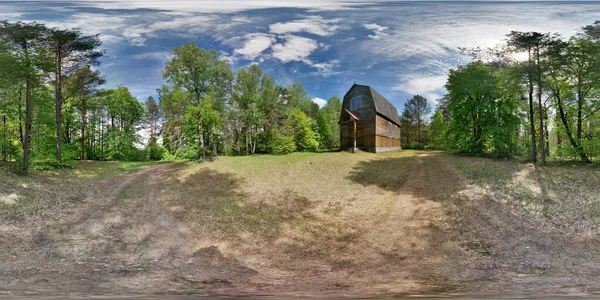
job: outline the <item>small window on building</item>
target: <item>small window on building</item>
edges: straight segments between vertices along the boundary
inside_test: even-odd
[[[388,121],[388,136],[390,139],[393,135],[392,130],[393,128],[391,122]]]
[[[362,107],[362,96],[358,95],[360,96],[355,96],[355,97],[351,99],[351,111],[355,111],[361,109]]]

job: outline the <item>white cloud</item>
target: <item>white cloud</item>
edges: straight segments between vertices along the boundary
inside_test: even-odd
[[[388,27],[382,26],[375,23],[371,23],[373,24],[365,24],[364,26],[365,28],[373,31],[374,33],[374,35],[369,35],[368,37],[372,39],[381,39],[381,37],[388,35],[384,31],[388,29]]]
[[[191,0],[175,0],[171,1],[157,0],[131,0],[125,1],[103,0],[66,0],[65,2],[84,4],[105,9],[149,9],[167,11],[214,13],[225,13],[236,12],[254,9],[277,8],[299,8],[308,9],[316,11],[330,11],[346,9],[350,9],[355,6],[369,4],[361,0],[305,0],[301,1],[295,0],[263,0],[259,1],[237,0],[205,0],[201,1]]]
[[[310,65],[312,64],[308,58],[312,52],[318,48],[318,45],[316,41],[312,39],[298,36],[290,35],[284,35],[285,43],[283,44],[279,43],[272,46],[273,52],[273,57],[274,57],[284,63],[293,61],[297,61],[306,63]]]
[[[312,102],[316,103],[319,107],[320,108],[324,107],[327,103],[327,100],[321,99],[323,98],[316,97],[312,99],[311,98]]]
[[[266,50],[270,48],[275,41],[274,36],[270,34],[260,33],[251,33],[253,34],[248,34],[244,37],[246,41],[242,47],[233,51],[235,52],[233,53],[242,55],[246,59],[253,60]]]
[[[334,71],[334,68],[340,65],[340,60],[336,59],[334,59],[327,62],[317,63],[313,63],[312,66],[316,68],[317,68],[317,74],[323,76],[323,77],[327,77],[341,73],[342,72],[336,71]]]
[[[311,16],[307,18],[302,20],[297,20],[284,23],[280,22],[272,24],[269,27],[271,33],[280,34],[287,34],[292,33],[305,32],[321,36],[331,36],[340,27],[336,25],[341,19],[332,19],[328,20],[323,18],[319,16]]]
[[[432,102],[442,97],[445,92],[444,86],[446,83],[447,75],[435,75],[405,74],[401,79],[400,83],[399,83],[392,88],[393,90],[415,95],[421,95],[426,98],[431,102]]]
[[[171,52],[165,51],[159,51],[155,52],[149,52],[137,54],[133,55],[133,58],[137,60],[141,60],[150,59],[154,60],[165,61],[170,60],[173,56]]]

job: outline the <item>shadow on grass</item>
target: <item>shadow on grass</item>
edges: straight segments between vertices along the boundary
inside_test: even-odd
[[[458,191],[464,188],[464,183],[459,180],[449,167],[443,164],[439,157],[441,155],[448,155],[440,152],[425,152],[418,153],[414,156],[392,157],[362,161],[357,164],[354,169],[346,178],[364,186],[369,186],[374,185],[380,188],[397,193],[408,194],[432,200],[443,200]]]
[[[167,205],[176,218],[196,224],[202,228],[232,234],[251,233],[267,238],[276,238],[280,233],[282,224],[292,222],[301,219],[310,219],[315,217],[308,211],[315,206],[308,198],[300,196],[291,190],[285,190],[283,195],[277,195],[276,199],[262,200],[252,199],[241,187],[243,180],[231,173],[225,173],[206,168],[191,170],[187,164],[180,163],[161,174],[161,181],[163,185],[163,195]]]

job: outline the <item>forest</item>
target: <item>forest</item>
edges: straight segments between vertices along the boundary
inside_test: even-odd
[[[48,28],[44,24],[2,21],[0,25],[0,100],[1,160],[10,162],[17,172],[26,173],[29,168],[42,169],[73,167],[75,160],[114,160],[137,161],[149,160],[202,159],[219,155],[284,154],[297,151],[319,151],[339,148],[339,117],[342,103],[338,96],[332,96],[322,108],[310,100],[304,87],[298,82],[282,87],[256,63],[234,71],[229,62],[215,51],[200,48],[192,43],[175,47],[162,72],[165,84],[157,89],[158,98],[136,99],[126,87],[104,88],[105,78],[97,69],[105,54],[98,35],[86,35],[77,29]],[[507,34],[505,43],[493,49],[462,49],[473,57],[472,62],[451,70],[446,85],[447,94],[441,99],[426,99],[418,94],[407,100],[401,116],[403,148],[422,148],[439,149],[479,156],[502,157],[521,157],[533,162],[543,164],[550,160],[576,160],[590,162],[600,158],[600,21],[581,28],[575,36],[567,38],[551,33],[513,31]],[[431,100],[438,100],[434,111]]]
[[[447,93],[438,103],[430,120],[425,119],[433,110],[427,100],[418,95],[407,101],[402,115],[403,127],[403,143],[405,147],[444,149],[472,155],[496,157],[519,157],[535,163],[544,164],[548,161],[578,160],[588,162],[599,159],[600,153],[600,20],[583,27],[575,36],[564,38],[557,34],[513,31],[507,34],[505,42],[492,49],[461,49],[474,58],[472,62],[451,70],[445,86]]]
[[[125,86],[110,89],[102,87],[106,80],[97,68],[104,54],[98,35],[83,35],[79,29],[66,30],[46,27],[40,23],[0,22],[0,76],[1,160],[12,162],[17,171],[26,173],[29,168],[44,169],[74,166],[74,160],[121,160],[130,161],[182,159],[203,159],[221,154],[238,155],[261,153],[283,154],[298,151],[316,151],[320,149],[335,149],[339,147],[338,122],[342,101],[334,95],[322,109],[310,100],[304,87],[297,82],[285,87],[275,86],[275,80],[255,65],[233,71],[229,62],[217,55],[216,51],[199,48],[193,43],[173,48],[173,57],[164,67],[163,76],[167,84],[157,89],[159,99],[149,98],[142,102],[135,98]]]

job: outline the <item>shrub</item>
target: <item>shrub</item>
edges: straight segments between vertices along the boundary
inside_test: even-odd
[[[271,145],[273,154],[288,154],[292,152],[296,151],[296,146],[295,141],[293,136],[280,135],[273,140]]]
[[[195,145],[191,146],[189,145],[185,145],[179,148],[178,148],[176,152],[175,153],[175,157],[182,159],[192,160],[196,160],[199,158],[198,153],[198,149]]]
[[[315,133],[311,127],[311,119],[303,112],[298,108],[293,110],[289,120],[287,124],[286,123],[287,130],[294,133],[294,138],[297,150],[302,151],[315,151],[318,149],[319,145],[318,141],[319,137],[317,133]]]
[[[152,160],[162,160],[165,154],[165,150],[163,147],[159,146],[150,146],[146,148],[147,154],[147,159]]]

